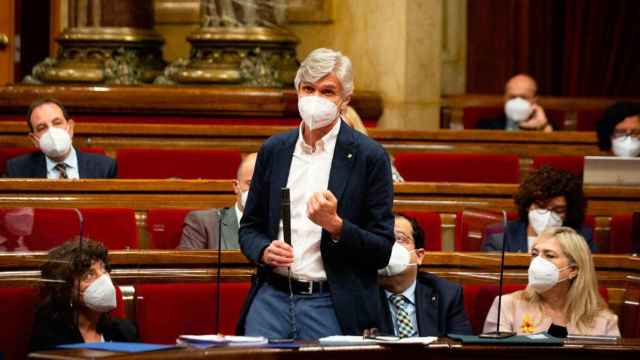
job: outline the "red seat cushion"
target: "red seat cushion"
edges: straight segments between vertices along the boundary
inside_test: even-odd
[[[134,210],[130,209],[113,208],[105,209],[80,209],[84,219],[84,238],[89,238],[101,242],[110,250],[136,248],[138,244]],[[80,234],[80,222],[77,213],[72,209],[51,209],[39,208],[34,210],[32,235],[25,236],[24,243],[29,250],[48,250],[65,242]]]
[[[216,283],[180,283],[176,284],[136,284],[136,316],[141,342],[174,344],[178,336],[184,334],[214,334],[216,327],[215,319],[216,311]],[[250,282],[221,282],[221,293],[220,332],[224,334],[233,334],[240,316],[240,312],[250,287]]]
[[[577,117],[576,122],[577,120],[576,129],[578,131],[595,131],[597,122],[603,117],[604,113],[603,109],[594,109],[592,110],[582,110],[577,112]]]
[[[166,178],[197,179],[235,179],[238,167],[241,161],[241,153],[237,150],[204,149],[122,149],[117,151],[118,173],[118,178],[155,178],[159,179]]]
[[[612,216],[610,227],[609,254],[630,254],[633,250],[633,214],[617,214]]]
[[[469,153],[396,153],[395,158],[395,166],[406,181],[443,182],[495,183],[519,183],[519,158],[514,155],[481,154]]]
[[[455,250],[464,252],[481,251],[481,247],[484,241],[485,235],[489,235],[496,231],[503,232],[502,226],[498,226],[502,221],[502,214],[495,211],[473,210],[467,210],[465,211],[460,211],[456,213],[455,226],[456,231],[455,238]],[[507,220],[512,220],[517,219],[518,214],[514,212],[507,212]],[[487,230],[492,230],[491,233],[487,233]]]
[[[189,209],[149,209],[147,216],[147,230],[149,235],[151,248],[156,249],[175,249],[179,244],[186,215],[192,210]]]
[[[537,169],[544,165],[547,165],[557,169],[566,170],[582,179],[584,167],[584,156],[569,156],[547,155],[542,156],[537,156],[533,157],[533,167]]]
[[[27,359],[28,345],[31,334],[36,306],[38,302],[38,289],[33,287],[0,287],[0,299],[2,299],[2,306],[0,306],[0,318],[2,322],[3,329],[0,333],[0,358],[9,359]]]
[[[435,212],[419,211],[406,211],[401,213],[416,219],[423,231],[425,236],[425,240],[424,249],[427,251],[441,251],[442,247],[442,236],[441,219],[439,214]]]

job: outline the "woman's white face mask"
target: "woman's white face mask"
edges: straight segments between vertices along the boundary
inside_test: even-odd
[[[640,140],[633,136],[622,136],[618,137],[612,138],[612,151],[615,156],[622,157],[637,157],[640,153]]]
[[[109,274],[105,273],[92,282],[84,291],[82,295],[85,306],[97,312],[105,313],[115,309],[117,304],[115,288],[110,278]]]
[[[560,272],[572,266],[573,265],[568,265],[559,270],[554,263],[540,256],[536,256],[531,262],[528,271],[528,286],[538,293],[542,293],[552,288],[558,283],[569,279],[569,277],[559,280]]]
[[[553,211],[545,209],[531,209],[528,214],[529,223],[532,227],[536,235],[540,235],[544,231],[549,228],[562,226],[562,217],[557,213]]]

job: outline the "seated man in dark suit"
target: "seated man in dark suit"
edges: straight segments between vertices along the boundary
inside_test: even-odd
[[[62,104],[57,100],[49,98],[37,100],[31,104],[27,116],[27,122],[31,131],[28,136],[39,151],[18,156],[7,161],[5,173],[5,177],[16,178],[76,179],[83,178],[116,178],[116,164],[115,160],[103,155],[82,152],[75,149],[72,145],[74,122],[68,115]]]
[[[549,122],[543,108],[537,102],[537,85],[535,81],[531,76],[524,74],[518,74],[510,79],[505,86],[505,100],[504,113],[496,118],[490,118],[480,119],[476,124],[475,129],[498,130],[507,130],[511,131],[520,130],[532,130],[548,132],[554,131]]]
[[[547,166],[543,166],[529,175],[521,184],[515,198],[519,216],[518,220],[508,222],[503,233],[502,224],[490,225],[485,232],[485,240],[481,248],[486,251],[497,251],[502,249],[503,243],[507,252],[528,252],[536,239],[547,228],[563,226],[570,227],[577,231],[586,241],[592,253],[597,252],[597,247],[593,241],[592,230],[584,225],[586,203],[580,179],[567,171],[557,169]]]
[[[380,332],[386,334],[394,334],[401,337],[414,336],[444,336],[450,333],[461,334],[472,334],[471,326],[463,306],[463,292],[460,286],[426,272],[419,272],[417,265],[421,263],[425,253],[424,246],[424,234],[416,220],[402,215],[396,215],[394,228],[396,239],[389,265],[379,271],[381,289],[380,293],[383,306],[383,315],[381,323]],[[408,259],[409,265],[404,267]]]
[[[238,168],[236,180],[233,180],[233,188],[236,195],[236,200],[235,205],[231,208],[199,210],[190,212],[185,219],[181,240],[178,249],[217,249],[220,240],[222,250],[235,249],[240,249],[238,237],[239,224],[243,213],[254,171],[257,153],[251,153],[245,157]],[[221,228],[221,237],[217,236]]]

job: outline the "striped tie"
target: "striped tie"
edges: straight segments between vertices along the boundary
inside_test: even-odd
[[[59,178],[62,179],[68,179],[68,176],[66,172],[67,165],[64,163],[57,163],[54,167],[54,169],[58,171],[60,175]]]
[[[397,312],[397,323],[398,333],[399,337],[403,338],[412,336],[415,334],[415,330],[411,320],[404,306],[406,300],[404,296],[399,294],[395,294],[390,296],[390,300],[396,308]]]

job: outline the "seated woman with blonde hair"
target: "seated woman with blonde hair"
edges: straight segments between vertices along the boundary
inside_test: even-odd
[[[502,296],[500,331],[513,332],[522,335],[545,332],[557,337],[565,337],[569,334],[576,335],[599,335],[620,336],[617,316],[609,310],[608,306],[598,291],[597,277],[591,254],[586,242],[575,230],[567,227],[558,227],[544,231],[534,243],[530,252],[532,259],[529,266],[528,285],[526,289]],[[497,296],[484,323],[484,332],[495,331],[497,319]]]

